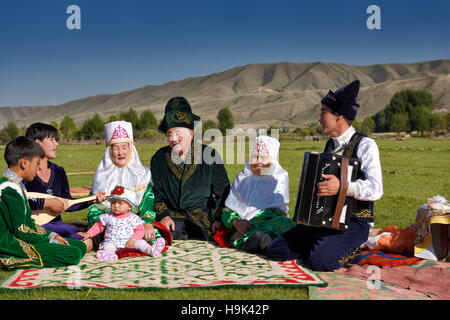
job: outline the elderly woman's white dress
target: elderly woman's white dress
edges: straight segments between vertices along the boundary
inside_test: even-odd
[[[289,180],[287,171],[282,168],[278,161],[279,141],[273,138],[266,136],[260,136],[255,139],[253,150],[253,154],[262,154],[271,158],[271,165],[269,171],[263,176],[256,176],[251,170],[249,161],[246,162],[244,170],[236,176],[229,194],[225,203],[226,207],[222,215],[222,221],[227,228],[233,229],[233,223],[237,220],[244,219],[250,221],[253,227],[241,237],[230,241],[236,248],[242,248],[242,246],[249,238],[256,231],[267,234],[273,239],[296,225],[288,216],[289,190]]]
[[[104,156],[99,164],[93,179],[92,188],[92,193],[103,192],[109,193],[118,185],[126,187],[131,189],[135,189],[137,207],[133,212],[138,214],[147,223],[153,223],[156,214],[153,208],[154,198],[151,181],[151,172],[149,168],[144,166],[141,161],[134,143],[131,123],[124,121],[115,121],[105,125],[105,142],[107,146],[105,152]],[[117,166],[113,161],[111,157],[111,146],[115,143],[128,142],[130,146],[130,157],[128,163],[124,166]],[[106,199],[102,204],[92,205],[89,207],[88,220],[89,227],[99,220],[99,216],[110,209],[110,202]]]

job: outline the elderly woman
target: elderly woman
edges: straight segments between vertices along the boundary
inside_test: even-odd
[[[274,138],[266,136],[260,136],[255,138],[252,155],[246,164],[244,170],[237,175],[233,183],[230,193],[225,202],[226,207],[222,214],[222,223],[233,232],[229,240],[233,246],[244,251],[264,253],[267,246],[276,237],[295,226],[294,221],[288,217],[289,189],[289,180],[287,171],[282,168],[278,161],[279,141]]]
[[[136,202],[138,205],[132,211],[140,216],[145,222],[145,232],[144,239],[152,243],[157,238],[161,237],[159,230],[154,228],[153,224],[156,214],[153,208],[154,200],[154,196],[152,191],[151,172],[149,168],[144,166],[141,161],[134,143],[131,123],[124,121],[115,121],[105,124],[105,142],[107,146],[105,152],[104,156],[99,165],[94,176],[92,186],[92,193],[102,192],[109,193],[118,185],[133,189],[136,193]],[[99,220],[100,215],[110,210],[110,203],[108,199],[102,203],[89,206],[88,225],[91,226]],[[102,239],[101,235],[93,239],[94,247],[98,246]]]

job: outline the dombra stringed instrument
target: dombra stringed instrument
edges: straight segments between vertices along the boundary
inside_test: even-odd
[[[64,203],[64,212],[68,208],[76,204],[91,201],[96,199],[95,195],[87,197],[76,199],[68,199],[48,194],[41,193],[35,192],[28,192],[28,199],[58,199]],[[54,212],[48,209],[44,209],[40,210],[32,210],[32,217],[38,225],[43,225],[49,222],[60,215],[61,213]],[[146,189],[148,187],[145,185],[140,185],[130,189],[136,191],[141,191]],[[104,196],[109,196],[110,194],[109,192]]]
[[[356,180],[357,175],[360,165],[359,159],[349,158],[337,154],[327,153],[323,153],[305,152],[301,174],[298,188],[298,192],[293,220],[302,224],[319,227],[325,227],[345,231],[348,229],[349,218],[352,207],[352,202],[350,198],[346,196],[349,182]],[[340,188],[338,194],[334,196],[317,196],[318,190],[317,184],[327,179],[322,178],[322,174],[334,174],[340,181]]]

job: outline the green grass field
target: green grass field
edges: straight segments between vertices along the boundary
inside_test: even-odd
[[[404,141],[381,139],[376,140],[379,147],[383,173],[384,197],[375,203],[375,228],[381,228],[390,224],[405,227],[414,222],[417,208],[426,202],[427,198],[438,194],[450,200],[450,138],[434,139],[411,138]],[[0,299],[68,299],[72,300],[113,299],[137,299],[148,300],[152,299],[181,300],[213,299],[222,300],[308,299],[307,288],[286,288],[204,289],[136,290],[83,289],[76,290],[58,288],[60,289],[40,289],[16,292],[6,291],[0,292]],[[293,214],[304,152],[310,151],[321,152],[325,141],[298,141],[281,139],[280,163],[289,172],[290,184],[290,216]],[[94,172],[104,153],[104,146],[88,145],[60,145],[54,162],[64,167],[67,173]],[[151,157],[162,144],[144,145],[137,144],[139,154],[144,165],[149,166]],[[93,175],[69,175],[70,187],[90,186]],[[87,210],[64,214],[65,222],[86,221]],[[242,170],[244,164],[225,164],[231,184],[236,174]],[[7,278],[12,272],[0,270],[0,281]],[[0,160],[0,167],[5,168],[3,155]],[[0,146],[0,154],[4,154],[4,146]]]

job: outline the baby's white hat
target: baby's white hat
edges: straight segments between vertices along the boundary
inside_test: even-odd
[[[109,199],[113,198],[117,199],[121,199],[127,201],[132,207],[136,207],[136,193],[134,190],[121,186],[117,186],[110,192],[112,193],[106,197]]]

